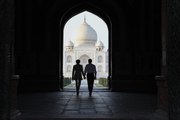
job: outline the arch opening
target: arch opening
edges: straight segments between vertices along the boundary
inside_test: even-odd
[[[66,67],[71,65],[71,69],[75,63],[76,59],[80,59],[81,63],[79,64],[83,64],[83,69],[88,62],[88,59],[91,58],[96,66],[97,72],[97,82],[94,83],[103,83],[98,81],[106,80],[106,84],[102,85],[102,86],[107,88],[108,91],[109,86],[108,82],[110,77],[110,71],[109,73],[110,68],[109,59],[109,43],[110,39],[109,34],[109,30],[107,25],[103,19],[102,19],[94,13],[93,13],[86,10],[80,12],[74,16],[69,18],[64,25],[63,34],[63,62],[61,63],[63,67],[62,73],[60,74],[63,74],[63,83],[67,82],[64,80],[72,81],[68,83],[73,83],[73,81],[71,80],[72,70],[69,70],[70,67]],[[73,61],[69,62],[69,59]],[[101,65],[100,70],[99,69],[99,65],[100,67]],[[65,88],[64,83],[63,85]]]

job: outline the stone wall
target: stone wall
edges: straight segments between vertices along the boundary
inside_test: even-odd
[[[160,37],[160,3],[156,0],[149,1],[145,0],[136,1],[132,0],[123,0],[119,1],[115,0],[110,1],[108,0],[104,0],[103,3],[99,0],[95,1],[89,0],[75,0],[45,1],[41,0],[37,2],[30,0],[27,1],[23,0],[16,0],[16,44],[15,48],[16,58],[16,74],[20,74],[19,91],[32,90],[36,91],[43,90],[58,90],[59,76],[63,76],[61,57],[64,56],[62,52],[63,26],[70,17],[84,10],[87,10],[101,17],[105,22],[106,20],[109,30],[109,36],[111,49],[109,49],[110,53],[109,74],[112,79],[112,91],[141,91],[156,92],[156,83],[154,76],[160,73],[161,42]],[[111,8],[113,9],[106,9]]]
[[[5,120],[9,119],[10,101],[10,82],[11,72],[12,50],[12,42],[14,38],[14,17],[14,6],[13,0],[1,0],[0,5],[0,120]]]
[[[169,119],[172,120],[180,120],[180,74],[179,76],[180,72],[180,1],[178,0],[166,0],[168,1],[167,5],[168,29],[167,27],[168,32],[167,47],[167,66],[168,76],[167,74],[168,79],[169,103]]]

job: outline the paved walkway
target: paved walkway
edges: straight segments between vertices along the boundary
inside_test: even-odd
[[[96,79],[94,82],[94,86],[93,90],[96,91],[102,91],[100,92],[105,91],[107,92],[108,90],[108,88],[106,87],[101,86],[103,85],[98,84],[98,82]],[[64,91],[75,91],[75,81],[73,80],[70,85],[69,85],[65,87],[64,86]],[[88,92],[87,80],[82,80],[80,90],[81,91],[86,92],[84,91]]]
[[[74,120],[83,119],[87,120],[90,119],[106,119],[110,120],[114,119],[121,120],[149,120],[153,115],[156,109],[156,95],[152,94],[125,93],[119,92],[111,92],[107,90],[101,90],[96,88],[95,87],[91,97],[87,90],[87,86],[84,84],[82,84],[79,96],[77,96],[75,91],[71,90],[68,91],[68,88],[65,88],[65,90],[60,92],[35,93],[20,94],[18,98],[19,102],[18,108],[22,114],[15,120],[39,120],[70,119]]]

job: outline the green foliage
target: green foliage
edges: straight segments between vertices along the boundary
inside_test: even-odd
[[[64,78],[63,83],[64,86],[66,86],[70,84],[71,84],[71,78]]]
[[[109,86],[108,85],[108,79],[106,78],[100,78],[98,79],[99,83],[100,84],[105,87]]]

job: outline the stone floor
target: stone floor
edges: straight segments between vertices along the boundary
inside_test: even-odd
[[[150,120],[155,112],[156,108],[157,99],[155,94],[128,93],[118,92],[113,92],[95,87],[91,97],[89,95],[86,84],[82,84],[79,96],[76,95],[74,89],[71,85],[71,89],[67,87],[63,91],[59,92],[33,93],[20,94],[18,97],[18,107],[21,113],[22,114],[15,119],[18,120],[57,120],[70,119],[75,120],[82,119],[89,120],[87,119],[112,120]]]

